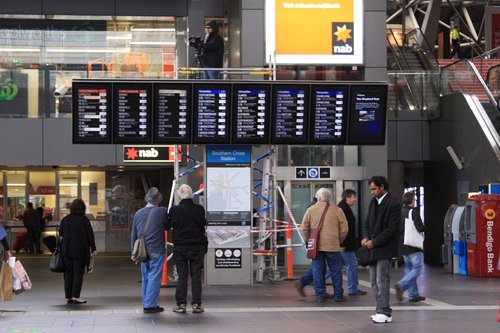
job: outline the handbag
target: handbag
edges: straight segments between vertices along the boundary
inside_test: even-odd
[[[149,213],[142,235],[142,236],[135,240],[134,245],[131,256],[133,260],[137,262],[141,262],[147,260],[147,253],[144,239],[144,235],[145,235],[149,224],[151,215],[154,209],[155,208],[152,208]]]
[[[331,204],[327,203],[324,210],[319,223],[318,228],[314,229],[311,229],[308,240],[307,241],[307,250],[306,254],[308,259],[316,259],[318,251],[319,245],[319,234],[323,225],[325,216],[327,211],[328,211],[330,205]]]
[[[375,262],[374,258],[375,252],[373,249],[370,249],[365,246],[362,246],[362,247],[358,249],[356,254],[358,259],[358,263],[363,267],[369,266]]]
[[[13,298],[13,274],[12,269],[7,262],[2,262],[1,264],[0,275],[0,301],[11,301]]]
[[[60,238],[58,233],[57,235],[56,242],[56,246],[53,253],[49,263],[49,267],[50,271],[57,273],[62,273],[65,271],[65,267],[62,254],[60,248]]]
[[[412,213],[413,209],[412,208],[409,212],[408,217],[405,218],[404,235],[404,245],[405,245],[417,248],[422,250],[423,248],[424,235],[423,232],[419,232],[416,228],[414,224],[414,222],[412,218]]]

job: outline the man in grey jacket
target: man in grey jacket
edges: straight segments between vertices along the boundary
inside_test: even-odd
[[[156,187],[151,187],[145,197],[146,206],[135,213],[133,226],[131,236],[131,249],[133,250],[135,240],[144,237],[147,255],[147,259],[141,262],[142,282],[142,300],[144,308],[144,313],[156,313],[164,311],[164,308],[158,305],[158,301],[160,292],[162,272],[166,254],[165,243],[165,231],[167,228],[167,209],[163,207],[158,207],[162,199],[162,195]],[[137,264],[136,258],[130,258]]]

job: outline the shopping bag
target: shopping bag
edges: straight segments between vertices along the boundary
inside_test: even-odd
[[[25,269],[19,260],[18,259],[15,263],[13,270],[13,278],[19,280],[21,285],[21,289],[19,290],[14,290],[14,294],[18,294],[22,292],[30,290],[32,287],[32,283]]]
[[[63,257],[59,247],[57,245],[52,255],[51,259],[49,263],[49,267],[50,271],[58,273],[63,273],[65,269],[64,264]]]
[[[12,269],[6,262],[2,262],[0,272],[0,301],[11,301],[13,298],[13,284],[12,286],[13,278],[13,274]]]
[[[415,226],[412,217],[412,213],[413,209],[412,208],[409,212],[408,217],[405,218],[404,241],[404,245],[411,246],[419,249],[423,249],[424,235],[423,233],[418,231]]]
[[[375,262],[374,257],[375,253],[373,249],[369,249],[365,246],[362,246],[364,247],[359,248],[356,253],[358,260],[359,265],[360,265],[364,267],[368,266],[374,263]]]

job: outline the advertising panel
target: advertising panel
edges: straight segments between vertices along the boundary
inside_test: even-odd
[[[277,64],[363,64],[363,0],[357,0],[266,0],[266,59],[271,60],[275,55]]]

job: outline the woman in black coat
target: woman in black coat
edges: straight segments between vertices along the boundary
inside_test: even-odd
[[[79,297],[80,296],[85,268],[89,263],[91,255],[97,255],[94,234],[89,219],[85,216],[86,206],[83,200],[79,199],[75,199],[70,206],[70,214],[62,219],[59,232],[62,239],[61,250],[65,266],[64,279],[65,294],[68,304],[82,304],[87,302]]]

